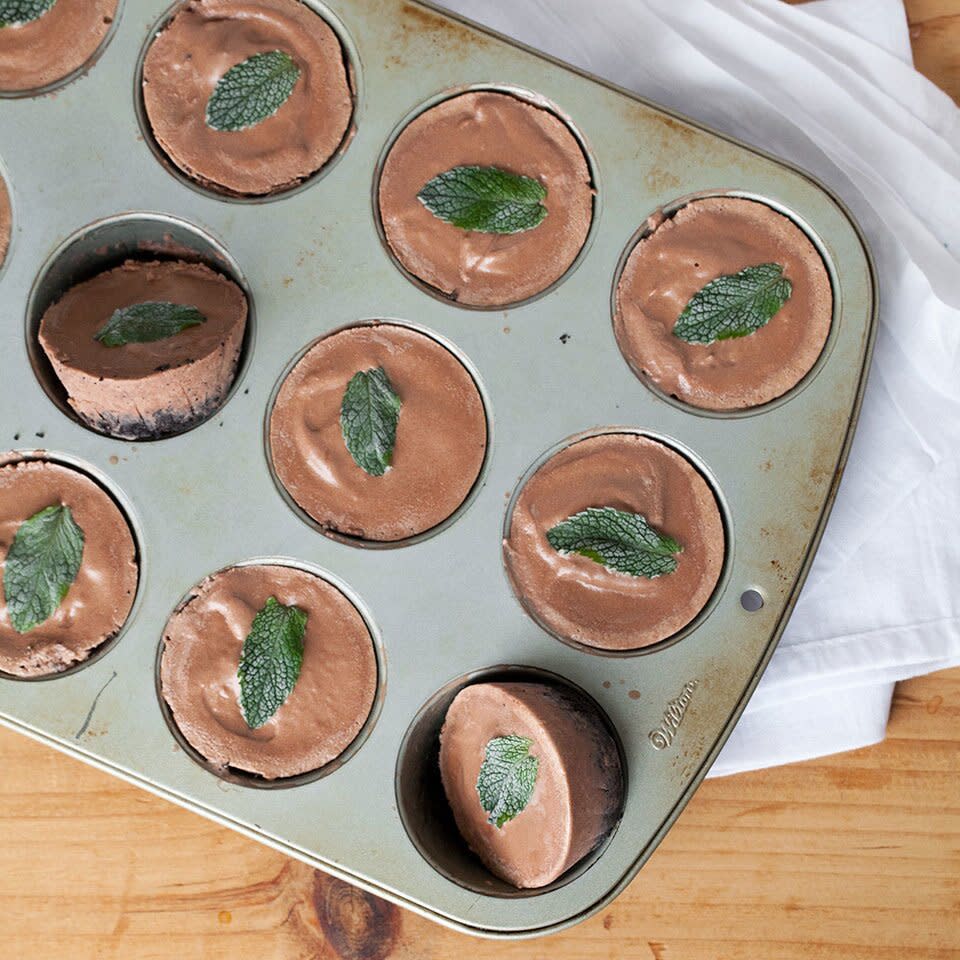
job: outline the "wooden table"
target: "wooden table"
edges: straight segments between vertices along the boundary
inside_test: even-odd
[[[854,753],[705,783],[635,882],[607,911],[563,935],[522,943],[479,942],[445,930],[20,736],[0,729],[0,829],[8,839],[0,847],[0,956],[6,960],[387,960],[620,960],[738,960],[960,959],[960,673],[958,669],[899,684],[886,742]],[[960,0],[907,0],[917,66],[960,101]]]

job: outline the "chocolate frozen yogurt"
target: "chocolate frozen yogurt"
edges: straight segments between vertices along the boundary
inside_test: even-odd
[[[11,461],[0,466],[0,551],[2,586],[0,613],[0,671],[23,677],[58,673],[87,659],[94,651],[116,635],[126,621],[134,601],[138,580],[138,566],[135,542],[126,519],[112,498],[94,481],[81,472],[48,460]]]
[[[689,623],[707,603],[718,581],[725,556],[724,526],[715,496],[699,471],[674,449],[652,438],[630,433],[606,433],[576,441],[548,459],[527,481],[515,502],[504,547],[505,565],[516,595],[532,617],[560,638],[608,650],[629,650],[648,646],[670,637]]]
[[[341,755],[358,736],[371,710],[377,689],[377,664],[371,635],[361,614],[338,589],[317,575],[292,567],[273,564],[253,564],[229,568],[206,578],[174,613],[165,627],[160,671],[162,695],[182,736],[218,771],[236,770],[273,780],[317,770]]]
[[[151,44],[143,65],[143,98],[149,124],[160,148],[181,171],[201,185],[225,194],[263,196],[287,190],[323,167],[347,137],[353,111],[353,92],[346,58],[338,36],[327,22],[299,0],[188,0],[179,7]]]
[[[0,17],[0,91],[23,92],[44,88],[68,76],[85,65],[96,52],[109,32],[115,18],[118,0],[37,0],[31,3],[20,3],[17,19],[5,22]]]
[[[38,340],[80,420],[98,432],[122,439],[154,439],[186,431],[211,415],[224,401],[235,377],[246,327],[248,306],[244,293],[236,284],[203,264],[175,261],[129,261],[72,287],[43,313]]]
[[[623,778],[617,745],[594,710],[565,690],[538,683],[497,682],[469,685],[456,696],[448,710],[440,735],[440,765],[443,787],[461,835],[492,873],[519,888],[538,888],[555,881],[606,838],[619,819],[623,796]]]
[[[378,188],[379,213],[388,245],[406,271],[446,297],[464,305],[493,308],[516,303],[540,293],[566,273],[585,243],[593,217],[594,188],[584,151],[566,123],[548,108],[511,94],[493,91],[474,91],[454,96],[424,111],[404,128],[386,156]]]
[[[384,322],[353,326],[328,335],[312,346],[287,376],[278,393],[269,421],[270,457],[278,479],[296,503],[325,530],[369,541],[397,541],[427,531],[448,518],[466,500],[480,473],[486,452],[487,428],[483,401],[472,375],[452,352],[432,337],[401,324]]]
[[[831,327],[833,300],[830,280],[822,258],[807,235],[794,222],[761,202],[725,196],[693,200],[668,218],[651,218],[649,233],[638,242],[627,261],[616,291],[615,332],[621,351],[638,376],[646,378],[665,393],[697,407],[710,410],[740,410],[766,403],[788,392],[810,371],[823,349]]]

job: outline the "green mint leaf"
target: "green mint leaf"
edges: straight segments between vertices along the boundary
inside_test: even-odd
[[[294,688],[302,669],[307,613],[295,606],[282,606],[273,596],[254,617],[251,629],[243,644],[238,673],[241,711],[249,728],[255,729],[265,724],[284,703]]]
[[[723,275],[709,282],[692,297],[680,315],[673,329],[673,335],[690,343],[709,344],[715,341],[746,336],[765,326],[791,296],[792,282],[783,275],[783,266],[774,262],[747,267],[735,274]]]
[[[341,405],[340,424],[345,444],[353,459],[359,467],[372,476],[382,476],[390,465],[394,446],[401,402],[382,367],[357,372],[348,383]]]
[[[219,80],[208,101],[206,109],[206,124],[213,129],[220,131],[240,131],[255,125],[275,114],[289,97],[302,72],[295,62],[286,52],[275,50],[254,55],[230,68]]]
[[[20,524],[7,555],[3,573],[4,597],[14,629],[22,634],[45,622],[58,608],[75,580],[81,565],[85,536],[74,520],[70,507],[60,504],[46,507]]]
[[[18,25],[33,21],[44,15],[54,4],[57,0],[0,0],[0,28],[12,25]]]
[[[609,507],[587,509],[568,518],[547,531],[547,539],[551,546],[559,552],[580,554],[616,572],[652,579],[675,571],[678,563],[675,555],[683,551],[676,541],[657,532],[642,515],[622,511]]]
[[[525,176],[512,174],[497,167],[459,166],[433,177],[418,193],[418,199],[434,216],[464,230],[502,234],[511,234],[531,229],[540,224],[548,212],[542,202],[548,191],[538,180]]]
[[[515,735],[508,735],[494,738],[487,743],[476,786],[482,809],[488,813],[488,822],[499,829],[508,821],[516,817],[525,808],[531,797],[535,786],[539,763],[538,758],[530,755],[528,750],[533,743],[529,738]]]
[[[94,339],[107,347],[116,347],[132,343],[152,342],[172,337],[187,328],[204,323],[207,318],[195,307],[159,301],[149,301],[117,309],[103,327],[94,335]]]

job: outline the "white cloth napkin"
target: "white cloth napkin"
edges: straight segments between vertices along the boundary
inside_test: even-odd
[[[883,739],[895,681],[960,663],[960,112],[949,98],[914,70],[902,0],[820,0],[800,6],[765,0],[445,0],[450,9],[792,161],[821,178],[844,199],[868,235],[880,276],[880,329],[858,431],[833,514],[799,603],[757,692],[710,773],[723,775],[859,747]]]

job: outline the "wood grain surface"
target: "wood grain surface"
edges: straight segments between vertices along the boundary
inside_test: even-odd
[[[810,762],[706,782],[630,888],[600,915],[563,934],[535,941],[507,943],[475,940],[437,926],[11,732],[0,730],[0,831],[0,903],[3,937],[0,955],[9,960],[248,960],[584,960],[650,958],[654,960],[869,960],[960,958],[960,668],[899,685],[887,741],[874,747]]]
[[[440,960],[634,960],[905,960],[960,959],[960,673],[958,669],[899,684],[886,742],[854,753],[705,783],[639,876],[609,910],[570,931],[538,941],[507,943],[474,940],[445,930],[18,735],[0,729],[0,935],[2,960]],[[960,0],[906,0],[917,66],[960,102]]]
[[[960,103],[960,0],[905,0],[915,66],[923,73]]]

